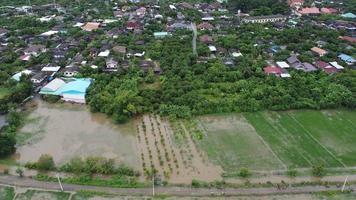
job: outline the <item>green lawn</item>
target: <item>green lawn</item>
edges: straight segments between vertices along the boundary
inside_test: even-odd
[[[199,121],[203,128],[206,135],[199,143],[201,148],[207,153],[210,160],[217,164],[221,165],[226,172],[236,173],[240,168],[245,167],[256,170],[266,170],[285,169],[284,165],[259,136],[251,125],[246,120],[242,115],[230,115],[228,116],[217,116],[201,117]]]
[[[356,166],[356,112],[344,110],[327,110],[322,111],[302,110],[296,111],[275,112],[270,111],[251,113],[220,115],[205,116],[197,118],[200,127],[206,136],[198,143],[201,149],[206,152],[210,160],[219,165],[228,173],[233,173],[242,167],[246,167],[252,170],[274,170],[285,169],[286,167],[299,168],[309,168],[314,165],[322,163],[326,167],[330,168],[337,167],[351,167]]]

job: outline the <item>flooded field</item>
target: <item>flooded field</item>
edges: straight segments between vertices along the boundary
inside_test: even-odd
[[[101,156],[114,159],[117,164],[125,164],[136,169],[140,169],[140,164],[136,142],[136,134],[134,121],[123,125],[116,125],[108,118],[102,114],[92,114],[84,105],[60,104],[49,104],[40,100],[35,100],[28,105],[31,112],[27,117],[25,125],[20,131],[18,138],[19,145],[17,149],[16,158],[19,162],[24,163],[30,161],[36,161],[43,154],[48,154],[52,155],[56,164],[61,164],[65,163],[75,156],[79,156],[84,158],[90,156]]]

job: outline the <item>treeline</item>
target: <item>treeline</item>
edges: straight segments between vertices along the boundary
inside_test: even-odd
[[[20,104],[28,97],[32,94],[33,90],[33,85],[31,81],[29,76],[23,75],[18,83],[13,80],[5,86],[11,88],[11,90],[10,94],[9,94],[4,97],[0,99],[0,113],[6,113],[10,110],[14,109]]]

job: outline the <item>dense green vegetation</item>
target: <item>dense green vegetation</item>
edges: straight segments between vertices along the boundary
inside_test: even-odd
[[[236,66],[231,68],[224,66],[219,58],[210,60],[207,64],[198,63],[196,57],[191,54],[191,39],[166,38],[162,41],[148,40],[147,47],[147,54],[151,59],[158,60],[164,73],[158,78],[159,86],[154,88],[140,87],[144,82],[145,75],[133,69],[122,71],[114,75],[101,74],[92,76],[96,80],[89,90],[87,97],[90,106],[93,111],[99,111],[111,115],[117,121],[121,122],[134,115],[144,112],[154,112],[175,117],[188,117],[192,114],[197,115],[213,113],[244,111],[303,109],[318,109],[348,107],[355,108],[356,104],[356,89],[355,84],[356,74],[354,70],[347,70],[334,76],[330,76],[320,71],[312,73],[306,73],[290,69],[292,78],[288,79],[283,79],[272,76],[265,75],[261,69],[267,65],[266,60],[270,59],[267,53],[269,46],[267,42],[273,39],[276,45],[286,45],[286,49],[276,54],[273,60],[278,61],[287,59],[291,52],[297,52],[301,54],[299,57],[302,62],[311,62],[316,61],[315,57],[309,53],[309,49],[319,40],[324,40],[328,43],[324,47],[331,52],[320,59],[330,62],[334,60],[341,51],[353,55],[353,52],[343,48],[346,44],[342,41],[336,39],[340,33],[336,31],[323,29],[319,30],[310,25],[296,29],[288,28],[278,31],[269,26],[265,27],[261,25],[243,25],[238,29],[231,29],[226,37],[216,37],[217,43],[224,48],[238,48],[244,56],[236,60]],[[124,36],[117,41],[129,45],[134,38]],[[263,43],[256,47],[255,43]]]
[[[17,128],[21,125],[23,120],[21,115],[19,113],[15,112],[11,112],[7,115],[7,119],[8,125],[4,127],[4,128],[0,130],[0,158],[3,158],[8,156],[14,153],[16,149],[15,150],[16,140],[16,134]]]

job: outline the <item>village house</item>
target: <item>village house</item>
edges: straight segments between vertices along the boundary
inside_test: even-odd
[[[43,95],[54,95],[62,97],[61,99],[65,101],[79,103],[86,103],[85,98],[85,94],[87,89],[90,85],[91,83],[91,79],[76,79],[72,81],[66,82],[61,79],[57,78],[56,78],[42,88],[39,93]]]
[[[5,28],[0,28],[0,38],[6,36],[8,34],[8,30],[4,29]]]
[[[201,30],[210,30],[210,31],[214,29],[214,26],[207,22],[203,22],[198,25],[197,26],[198,29]]]
[[[312,53],[313,53],[319,56],[320,57],[321,57],[327,54],[327,51],[318,47],[315,47],[311,48]]]
[[[160,39],[164,38],[168,36],[171,36],[171,34],[167,32],[156,32],[155,31],[154,36],[156,39]]]
[[[128,21],[126,24],[126,29],[128,30],[132,30],[139,29],[140,26],[139,25],[136,21]]]
[[[298,9],[303,6],[304,2],[304,0],[288,0],[288,4],[290,7]]]
[[[351,43],[355,43],[356,42],[356,38],[348,36],[340,36],[339,39],[350,42]]]
[[[316,61],[315,66],[322,70],[326,73],[328,74],[332,74],[337,73],[337,69],[329,64],[323,61]]]
[[[305,15],[316,15],[320,14],[320,9],[316,7],[308,7],[304,8],[298,11],[300,13],[298,14]]]
[[[320,11],[321,13],[326,14],[337,14],[338,12],[338,10],[333,8],[321,8]]]
[[[206,34],[205,34],[201,36],[200,35],[199,40],[202,42],[208,44],[212,44],[213,42],[213,38],[210,36]]]
[[[64,68],[63,73],[64,76],[67,77],[71,77],[75,76],[79,73],[80,69],[80,67],[74,64],[72,64]]]
[[[269,67],[264,67],[263,69],[265,74],[272,74],[276,76],[280,76],[282,73],[282,72],[281,68],[273,66],[267,66]]]
[[[287,18],[287,16],[281,15],[271,15],[267,16],[256,16],[246,17],[242,19],[242,22],[245,23],[267,23],[280,22],[284,22]]]
[[[111,71],[117,71],[118,67],[118,62],[116,61],[112,58],[108,59],[106,61],[106,70]]]
[[[29,47],[24,50],[24,54],[26,55],[33,56],[37,57],[40,53],[46,52],[46,49],[44,45],[30,45]]]
[[[126,47],[124,46],[117,45],[119,46],[114,46],[112,50],[116,53],[124,55],[124,53],[125,55],[127,50]]]
[[[356,61],[354,58],[348,55],[344,54],[340,54],[338,57],[338,58],[349,65],[351,65],[355,63]]]
[[[38,85],[42,83],[46,80],[47,76],[48,75],[44,72],[38,72],[34,74],[31,78],[31,82],[36,85]]]
[[[96,22],[89,22],[85,24],[85,25],[81,27],[82,29],[82,30],[90,32],[91,31],[93,31],[99,29],[99,28],[101,24]]]

